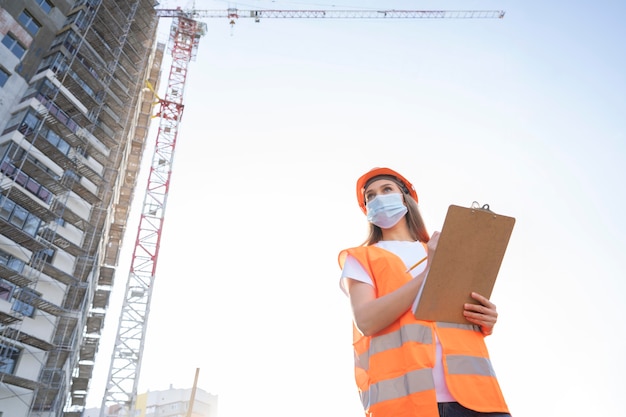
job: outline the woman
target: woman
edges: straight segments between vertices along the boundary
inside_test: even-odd
[[[353,344],[355,352],[355,379],[367,417],[468,417],[481,416],[502,417],[509,416],[508,409],[492,369],[484,338],[491,333],[497,319],[496,306],[480,294],[471,294],[478,304],[464,304],[464,316],[471,324],[444,323],[416,320],[412,313],[412,305],[425,278],[438,241],[438,231],[429,237],[417,205],[418,197],[413,185],[399,173],[387,168],[375,168],[359,178],[357,182],[357,199],[370,224],[370,233],[363,245],[341,251],[338,259],[342,269],[341,286],[349,298],[353,314]]]

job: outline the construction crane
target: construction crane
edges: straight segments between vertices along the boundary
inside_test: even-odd
[[[347,19],[438,19],[451,18],[462,19],[477,18],[481,19],[496,18],[503,19],[505,12],[498,10],[433,11],[423,10],[240,10],[233,8],[225,10],[185,10],[179,9],[156,9],[158,18],[173,18],[170,33],[170,47],[172,60],[165,95],[157,100],[158,110],[155,117],[161,117],[134,248],[106,386],[99,417],[108,417],[109,409],[116,416],[134,416],[134,411],[153,287],[155,279],[157,262],[178,132],[184,107],[183,98],[189,62],[193,60],[197,54],[199,39],[206,33],[206,25],[195,19],[216,18],[226,18],[232,26],[240,18],[251,18],[258,22],[263,18],[306,18],[311,19],[324,18]]]

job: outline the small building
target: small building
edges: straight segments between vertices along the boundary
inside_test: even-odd
[[[168,390],[150,391],[137,395],[134,417],[186,417],[187,415],[192,393],[192,389],[179,389],[171,387]],[[218,397],[197,387],[194,398],[192,412],[192,417],[217,417]],[[100,408],[90,408],[84,410],[83,417],[100,417]],[[106,414],[110,416],[116,415],[115,410],[111,410]]]
[[[192,394],[192,389],[178,389],[171,387],[169,389],[160,391],[151,391],[138,395],[136,405],[137,417],[185,417],[187,414]],[[199,388],[197,388],[194,398],[191,417],[217,417],[217,413],[218,397]]]

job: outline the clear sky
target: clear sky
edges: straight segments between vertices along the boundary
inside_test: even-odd
[[[252,0],[242,3],[196,0],[196,9],[385,9],[506,10],[505,19],[356,20],[240,19],[232,29],[225,20],[211,19],[188,77],[185,111],[178,140],[140,382],[140,391],[192,387],[195,369],[200,367],[199,387],[219,396],[219,417],[258,415],[277,417],[362,416],[353,380],[350,316],[347,299],[339,289],[338,251],[362,243],[368,226],[355,201],[354,185],[358,176],[375,166],[389,166],[414,182],[429,231],[440,230],[448,205],[490,204],[492,210],[517,219],[492,298],[500,314],[494,335],[486,339],[501,386],[514,416],[577,417],[623,414],[626,365],[626,276],[624,272],[626,176],[626,4],[621,0],[588,2],[504,1],[286,1]],[[88,403],[99,407],[116,329],[119,303],[113,300]],[[135,210],[117,278],[120,291],[126,279],[139,212]],[[162,1],[162,7],[191,7],[191,2]],[[135,199],[141,203],[146,180],[141,180]]]

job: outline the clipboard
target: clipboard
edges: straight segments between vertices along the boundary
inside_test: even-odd
[[[413,311],[416,318],[421,320],[468,324],[463,313],[465,303],[478,303],[469,295],[473,291],[490,298],[515,222],[515,218],[497,214],[491,211],[488,205],[480,206],[475,202],[470,208],[453,205],[449,206],[429,272],[413,304]]]

